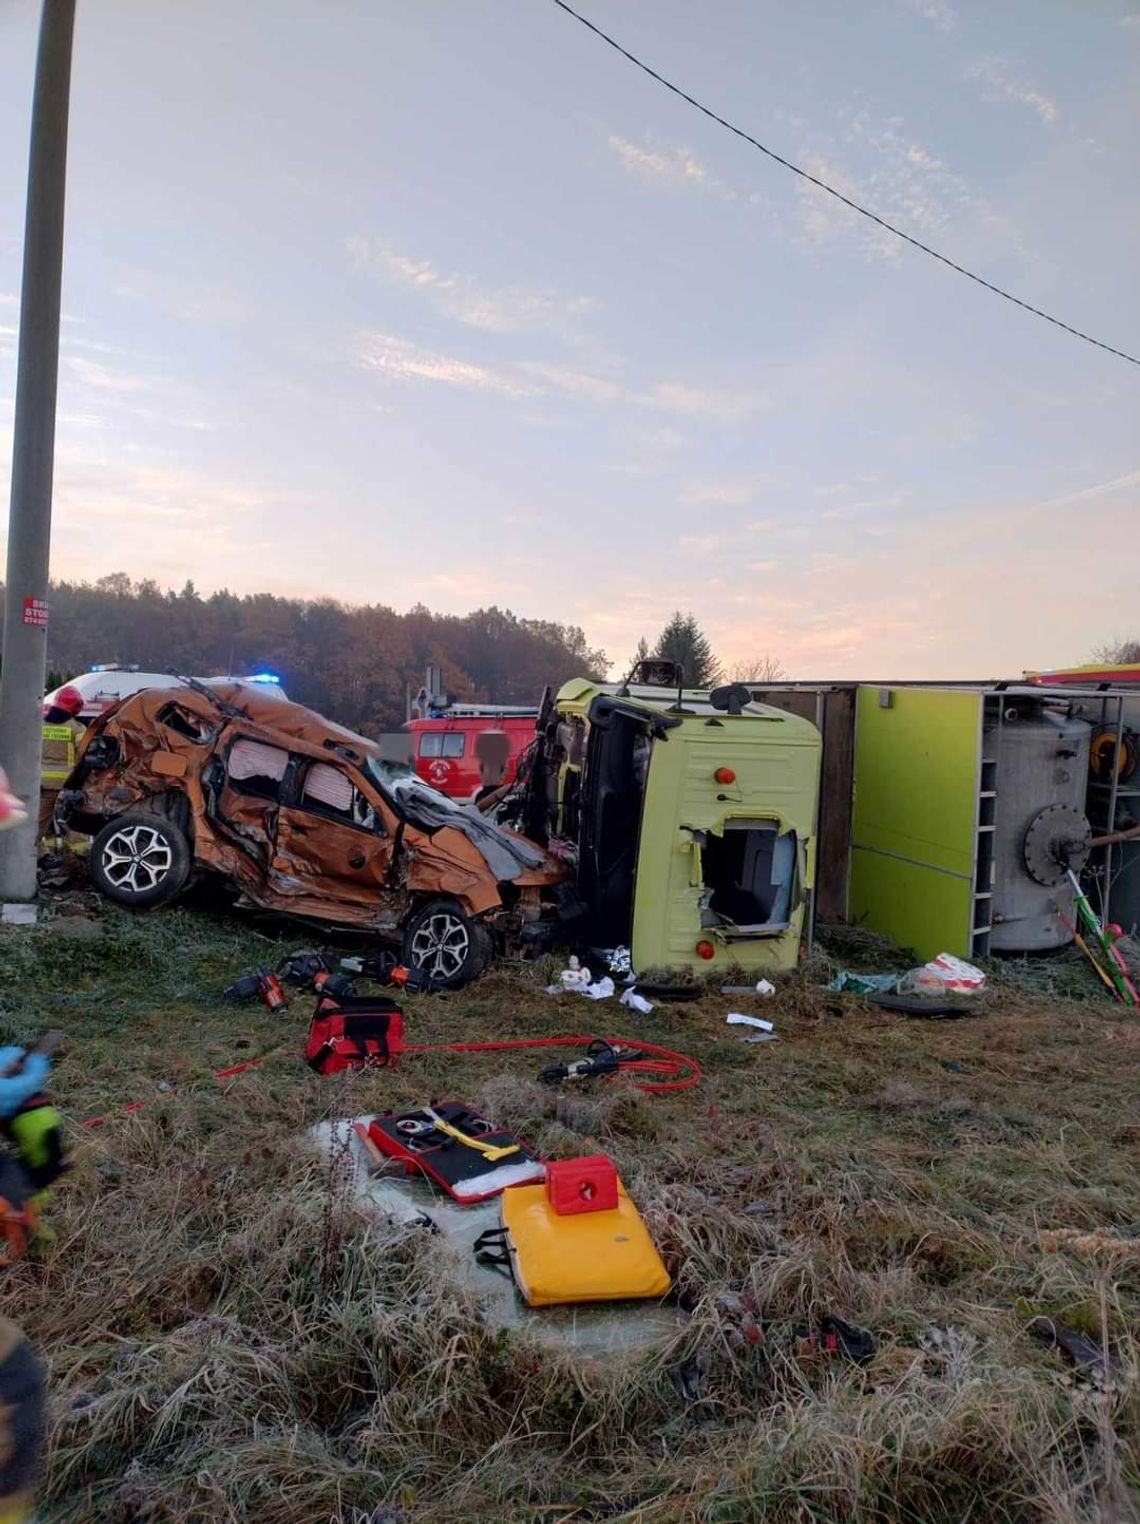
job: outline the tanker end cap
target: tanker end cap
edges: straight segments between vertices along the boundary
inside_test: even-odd
[[[1029,876],[1045,887],[1055,887],[1063,883],[1069,870],[1079,872],[1088,860],[1092,835],[1088,820],[1079,810],[1070,805],[1054,804],[1040,811],[1030,823],[1023,842],[1023,862]]]

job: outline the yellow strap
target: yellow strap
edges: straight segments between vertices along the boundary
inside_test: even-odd
[[[465,1133],[447,1121],[430,1107],[423,1107],[424,1114],[431,1119],[436,1130],[452,1137],[465,1145],[483,1153],[490,1163],[520,1151],[520,1145],[498,1146],[488,1144],[471,1135]]]

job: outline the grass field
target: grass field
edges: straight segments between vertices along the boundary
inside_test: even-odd
[[[1131,1520],[1140,1486],[1140,1419],[1134,1338],[1140,1306],[1140,1020],[1111,1003],[1076,960],[1036,964],[999,976],[975,1019],[911,1021],[823,991],[829,960],[817,957],[763,1005],[781,1041],[750,1047],[723,1020],[734,1003],[717,995],[647,1016],[544,993],[533,973],[495,973],[464,993],[406,1001],[412,1042],[599,1030],[659,1041],[698,1057],[707,1074],[698,1090],[651,1098],[614,1083],[569,1099],[533,1082],[546,1054],[408,1057],[395,1072],[322,1081],[299,1062],[311,1002],[295,997],[287,1014],[223,1004],[219,991],[240,970],[306,943],[293,935],[275,947],[239,922],[185,909],[131,918],[100,908],[0,940],[0,1001],[6,1034],[20,1039],[57,1024],[72,1037],[54,1088],[71,1126],[77,1164],[51,1211],[57,1239],[42,1260],[12,1267],[0,1283],[3,1304],[50,1363],[54,1422],[41,1511],[46,1520],[396,1524],[400,1521],[896,1521],[900,1522]],[[553,1156],[609,1151],[649,1223],[691,1317],[668,1346],[599,1360],[489,1326],[471,1293],[451,1283],[429,1234],[365,1222],[302,1137],[312,1122],[444,1095],[477,1099]],[[1112,1380],[1099,1386],[1029,1334],[1040,1314],[1060,1319],[1112,1350]],[[831,1313],[872,1332],[877,1351],[865,1367],[823,1355],[797,1334]],[[214,1069],[265,1054],[262,1065],[219,1084]]]

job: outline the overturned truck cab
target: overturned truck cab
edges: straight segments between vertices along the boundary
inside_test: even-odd
[[[586,908],[587,937],[594,946],[627,945],[637,972],[685,969],[768,971],[794,967],[805,932],[814,877],[815,839],[822,739],[810,721],[752,701],[746,689],[735,685],[710,691],[632,683],[616,686],[575,679],[542,707],[537,744],[528,764],[518,819],[524,830],[576,866],[577,888]]]

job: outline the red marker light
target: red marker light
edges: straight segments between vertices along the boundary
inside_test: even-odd
[[[703,940],[696,945],[696,954],[703,960],[710,960],[714,958],[715,954],[715,948],[711,942]]]
[[[729,785],[736,782],[736,772],[730,768],[724,767],[719,767],[714,774],[715,781],[719,784],[724,785]]]

